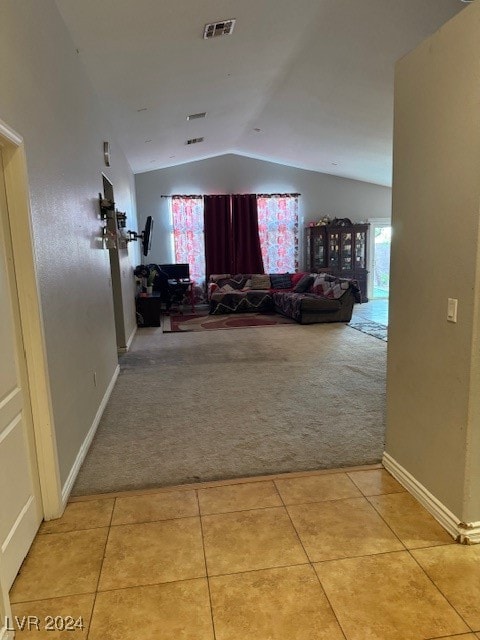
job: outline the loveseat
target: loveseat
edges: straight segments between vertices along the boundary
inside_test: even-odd
[[[302,324],[310,324],[320,322],[348,322],[351,318],[354,302],[361,302],[360,291],[355,280],[337,278],[327,274],[315,274],[302,273],[298,274],[238,274],[234,277],[229,274],[211,275],[208,286],[208,297],[210,305],[210,314],[214,315],[245,312],[265,312],[274,311],[291,318]]]

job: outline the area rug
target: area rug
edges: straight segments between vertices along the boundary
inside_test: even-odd
[[[232,314],[213,316],[204,313],[185,315],[178,315],[164,316],[162,319],[162,329],[163,333],[169,333],[216,330],[223,329],[233,329],[253,327],[262,327],[284,325],[293,325],[297,324],[294,320],[282,316],[273,312],[271,313],[252,313]]]
[[[73,490],[73,495],[81,495],[286,472],[334,468],[381,462],[384,446],[386,343],[349,328],[343,323],[296,325],[294,329],[287,325],[238,331],[206,331],[163,334],[160,328],[150,327],[137,332],[130,351],[120,357],[121,371]]]
[[[384,341],[387,342],[388,340],[388,327],[379,323],[373,321],[363,320],[357,320],[353,319],[348,325],[350,327]]]

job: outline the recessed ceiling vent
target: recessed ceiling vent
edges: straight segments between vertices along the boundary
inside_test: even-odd
[[[200,112],[202,113],[191,114],[186,117],[186,118],[188,121],[192,120],[201,119],[206,117],[206,112]]]
[[[200,137],[196,138],[193,138],[186,141],[186,145],[190,145],[199,143],[204,141],[204,137]]]
[[[233,31],[235,24],[236,20],[233,19],[223,21],[214,23],[206,24],[204,30],[204,39],[209,39],[220,36],[226,35],[230,35]]]

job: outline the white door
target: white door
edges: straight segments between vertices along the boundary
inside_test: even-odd
[[[386,219],[369,219],[370,226],[369,277],[368,295],[369,299],[388,298],[389,294],[390,268],[390,253],[392,229],[390,220]]]
[[[42,509],[28,386],[21,328],[6,197],[2,156],[0,146],[0,533],[2,580],[4,586],[9,590],[42,520]]]

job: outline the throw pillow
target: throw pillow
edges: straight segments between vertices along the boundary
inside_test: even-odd
[[[303,276],[296,285],[293,290],[296,293],[303,293],[307,291],[310,287],[314,280],[313,276],[309,274],[304,274]]]
[[[292,278],[291,274],[286,273],[284,274],[270,274],[271,287],[275,289],[287,289],[291,288],[292,284]]]
[[[217,280],[217,284],[221,287],[228,285],[234,290],[239,290],[243,288],[245,283],[247,280],[246,276],[238,275],[236,276]]]
[[[313,285],[313,287],[316,287],[324,283],[326,279],[327,274],[323,273],[316,275],[315,278]]]
[[[271,284],[269,275],[265,274],[252,274],[251,281],[251,288],[254,290],[267,290],[271,288]]]
[[[309,275],[304,273],[306,272],[298,272],[300,273],[295,273],[291,275],[291,281],[292,285],[291,286],[295,287],[304,275]]]
[[[251,279],[248,279],[245,283],[242,290],[247,290],[251,289]]]
[[[332,298],[333,296],[332,291],[329,287],[325,288],[322,284],[314,286],[313,285],[311,292],[316,295],[321,297],[325,297]]]
[[[229,284],[235,289],[241,289],[244,287],[247,280],[247,276],[243,274],[237,274],[231,278]]]
[[[225,284],[217,290],[219,291],[217,292],[225,293],[229,293],[234,291],[237,289],[235,289],[229,284]]]
[[[231,274],[211,274],[209,278],[210,282],[217,282],[222,279],[229,279],[231,276]]]

